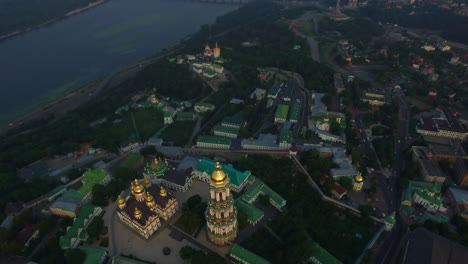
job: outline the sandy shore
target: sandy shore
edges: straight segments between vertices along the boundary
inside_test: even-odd
[[[26,29],[12,32],[0,36],[0,41],[3,40],[31,31],[41,27],[46,26],[63,19],[73,15],[92,8],[101,4],[105,2],[107,0],[100,0],[89,4],[85,7],[73,10],[64,15],[35,26],[30,27]]]

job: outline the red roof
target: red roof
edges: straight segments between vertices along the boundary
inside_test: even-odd
[[[16,239],[21,245],[25,245],[28,241],[38,229],[39,228],[38,225],[32,224],[28,224],[17,234]]]
[[[342,185],[336,182],[335,182],[332,187],[335,192],[339,195],[344,195],[347,191]]]

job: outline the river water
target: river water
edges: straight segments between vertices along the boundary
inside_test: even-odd
[[[19,117],[86,84],[103,77],[175,43],[198,30],[201,25],[213,23],[216,17],[235,9],[235,5],[196,3],[179,0],[110,0],[105,3],[42,28],[0,42],[0,126]]]

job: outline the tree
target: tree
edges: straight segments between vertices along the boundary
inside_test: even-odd
[[[237,216],[238,226],[240,230],[241,230],[247,226],[248,226],[248,215],[244,212],[239,212]]]
[[[97,184],[93,186],[92,193],[92,203],[95,205],[102,206],[106,206],[108,203],[106,189],[102,184]]]
[[[263,194],[258,197],[258,202],[259,200],[260,204],[264,205],[268,205],[270,202],[270,197],[267,195]]]
[[[90,238],[99,239],[103,226],[103,221],[101,217],[95,217],[89,225],[87,229],[87,233]]]
[[[163,248],[163,254],[166,256],[170,254],[171,252],[170,248],[166,246],[166,247]]]
[[[182,259],[186,260],[191,259],[195,251],[192,247],[188,246],[184,246],[179,250],[179,254]]]
[[[112,175],[114,178],[115,179],[126,184],[128,183],[137,177],[136,173],[132,170],[129,169],[125,167],[119,166],[112,171]]]
[[[338,181],[344,188],[348,190],[352,190],[353,186],[353,182],[352,182],[353,180],[351,178],[347,177],[341,177]]]
[[[71,248],[73,249],[68,249],[65,254],[65,259],[67,264],[82,264],[85,259],[86,255],[85,254],[81,249],[77,248]]]

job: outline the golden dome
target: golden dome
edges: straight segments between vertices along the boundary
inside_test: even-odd
[[[221,168],[221,166],[219,162],[216,162],[216,167],[214,171],[213,171],[211,175],[211,179],[214,183],[218,184],[222,184],[227,179],[227,175],[226,174]]]
[[[146,202],[150,202],[154,201],[153,196],[148,192],[147,191],[146,198]]]
[[[124,205],[125,203],[125,199],[123,198],[119,195],[117,201],[118,205]]]
[[[141,194],[145,191],[144,186],[139,183],[137,179],[134,180],[134,185],[133,192],[136,194]]]
[[[150,181],[149,177],[145,176],[144,181],[144,185],[146,186],[150,186],[151,184],[151,179]]]
[[[355,176],[355,181],[359,183],[364,181],[364,179],[361,173],[357,173],[359,174]]]
[[[164,197],[167,196],[167,191],[166,190],[162,185],[160,188],[160,196]]]
[[[135,207],[134,216],[136,219],[140,219],[142,217],[142,213],[139,209]]]

